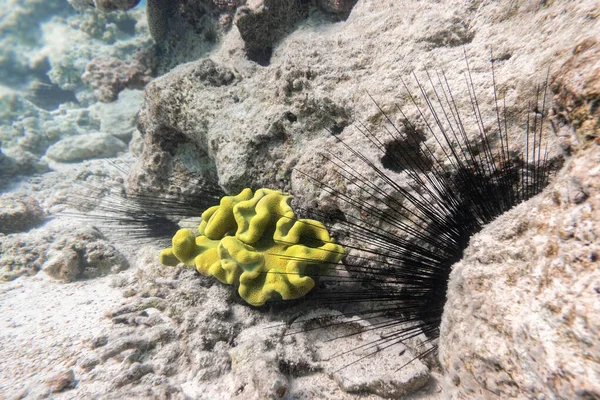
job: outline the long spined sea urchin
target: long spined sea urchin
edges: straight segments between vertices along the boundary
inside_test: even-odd
[[[492,220],[517,204],[539,193],[547,184],[552,170],[547,155],[543,129],[546,110],[546,83],[536,89],[535,103],[527,106],[532,112],[525,127],[524,140],[509,144],[509,113],[497,90],[492,62],[493,112],[490,120],[484,118],[466,58],[466,68],[464,78],[469,100],[466,111],[459,106],[444,71],[434,74],[424,71],[426,85],[414,74],[419,96],[414,95],[403,80],[402,85],[410,101],[414,104],[419,121],[411,120],[399,106],[400,124],[393,123],[391,114],[373,100],[384,123],[380,133],[359,122],[354,128],[379,153],[379,159],[371,159],[332,131],[342,153],[329,152],[324,160],[331,165],[337,180],[354,189],[354,196],[300,170],[296,171],[350,210],[341,216],[316,210],[299,210],[314,219],[327,222],[326,227],[349,254],[327,278],[329,284],[306,299],[307,304],[335,307],[358,316],[371,324],[368,330],[386,332],[381,338],[363,344],[355,362],[424,333],[428,338],[417,350],[416,359],[437,352],[437,341],[446,295],[448,278],[453,264],[459,260],[471,236]],[[198,216],[206,205],[216,205],[221,192],[216,184],[209,184],[210,196],[196,202],[174,197],[167,199],[149,196],[108,197],[108,205],[101,205],[100,214],[90,216],[133,237],[164,238],[167,229],[175,232],[174,217]],[[291,329],[291,333],[308,329],[325,328],[347,323],[328,316],[310,319],[314,328]],[[363,165],[363,172],[352,166],[353,161]],[[131,235],[129,226],[135,226],[137,235]],[[307,320],[301,318],[297,321],[305,326]],[[290,256],[273,254],[282,258]]]
[[[403,80],[402,85],[419,118],[413,123],[399,106],[395,110],[400,117],[399,124],[373,99],[385,124],[379,133],[360,123],[354,126],[357,134],[363,135],[380,156],[379,161],[370,157],[334,134],[343,152],[330,151],[323,157],[335,167],[336,182],[343,182],[342,188],[314,178],[301,170],[297,171],[332,197],[348,211],[341,216],[327,215],[317,210],[304,210],[313,218],[329,221],[327,228],[349,254],[328,278],[331,284],[305,301],[339,308],[370,322],[369,330],[386,332],[381,337],[360,345],[360,352],[350,364],[424,333],[429,338],[417,346],[415,359],[436,353],[448,281],[453,264],[460,260],[471,236],[492,220],[518,204],[540,193],[547,184],[553,168],[548,156],[544,125],[547,107],[546,82],[536,88],[535,102],[529,104],[524,139],[509,143],[509,112],[497,89],[492,60],[493,116],[487,120],[483,115],[467,58],[465,53],[464,90],[468,91],[468,111],[461,109],[443,71],[434,74],[424,70],[424,83],[413,73],[419,95],[414,95]],[[334,327],[345,324],[346,319],[328,316],[297,320],[299,328],[290,332]],[[402,171],[402,182],[393,171]],[[359,349],[347,349],[337,355],[345,354]]]

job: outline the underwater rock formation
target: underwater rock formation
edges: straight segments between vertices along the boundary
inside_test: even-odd
[[[598,397],[597,206],[597,48],[592,34],[598,31],[597,1],[482,2],[370,0],[356,2],[347,20],[337,23],[314,8],[272,43],[272,55],[263,66],[249,59],[245,41],[233,23],[233,12],[244,2],[214,0],[205,20],[199,17],[207,1],[176,1],[189,27],[173,32],[188,34],[179,50],[160,49],[171,66],[183,59],[193,60],[147,85],[139,121],[142,155],[128,181],[130,191],[152,195],[173,184],[184,193],[201,190],[186,177],[210,176],[232,193],[247,187],[275,187],[295,194],[294,210],[311,209],[380,223],[327,194],[308,177],[315,178],[361,201],[361,190],[344,184],[331,160],[336,156],[356,168],[332,134],[364,152],[384,171],[402,182],[406,170],[390,162],[388,154],[404,145],[378,130],[379,150],[353,126],[380,127],[383,116],[369,97],[369,93],[399,127],[405,118],[395,107],[410,104],[400,78],[410,87],[412,70],[426,84],[428,70],[434,82],[443,68],[458,104],[471,104],[470,94],[462,89],[466,50],[486,130],[495,123],[493,86],[509,108],[511,156],[518,153],[535,87],[545,79],[548,63],[557,112],[550,115],[563,148],[556,148],[549,129],[549,160],[570,152],[566,166],[546,192],[508,213],[475,237],[451,279],[446,324],[441,337],[441,368],[434,359],[409,363],[419,339],[365,358],[366,368],[334,355],[387,336],[367,329],[369,322],[357,315],[328,330],[292,333],[307,306],[271,303],[267,312],[251,308],[234,298],[231,288],[186,268],[166,268],[157,262],[158,247],[130,250],[133,269],[108,277],[63,284],[36,273],[44,264],[59,277],[83,277],[80,261],[68,248],[87,249],[74,235],[95,235],[64,227],[57,233],[44,225],[26,233],[0,235],[0,274],[3,281],[0,300],[3,315],[0,387],[7,388],[9,398],[48,397],[53,390],[66,390],[62,397],[179,398],[330,398],[341,399],[397,397],[426,385],[416,396],[422,400],[538,397],[591,398]],[[123,12],[64,13],[64,1],[14,0],[11,14],[0,23],[20,21],[31,26],[32,47],[23,46],[19,23],[4,31],[2,51],[9,78],[20,84],[33,78],[74,95],[80,104],[41,102],[44,92],[32,93],[33,105],[23,96],[2,96],[0,111],[1,126],[0,178],[44,166],[38,160],[52,144],[69,136],[101,131],[128,141],[135,113],[125,113],[122,123],[105,123],[101,106],[141,102],[136,96],[88,108],[98,98],[80,77],[95,57],[106,56],[128,62],[137,50],[151,45],[142,7]],[[53,173],[34,178],[28,187],[45,211],[51,195],[70,197],[75,191],[62,180],[52,180]],[[59,165],[105,189],[107,185],[89,169]],[[58,17],[44,22],[26,17],[54,6]],[[424,125],[419,125],[424,145],[440,150]],[[496,86],[490,77],[490,49],[495,60]],[[318,4],[340,7],[353,2],[322,0]],[[336,322],[341,313],[326,309],[320,313]],[[39,377],[48,380],[39,393],[32,382]],[[412,108],[406,118],[423,121]],[[382,202],[373,205],[385,213],[390,209]],[[359,332],[338,342],[325,340]],[[375,185],[381,183],[372,175],[366,177]]]
[[[499,398],[545,397],[550,398],[579,399],[600,397],[600,355],[597,351],[600,337],[600,311],[598,299],[600,288],[600,272],[597,259],[600,251],[600,147],[595,145],[568,162],[553,184],[541,195],[505,214],[473,237],[463,259],[455,266],[451,275],[441,331],[440,359],[447,374],[449,394],[455,398],[483,398],[492,393]]]
[[[116,100],[120,91],[126,89],[143,89],[148,82],[152,79],[155,66],[146,52],[142,52],[135,55],[127,61],[105,56],[94,58],[91,62],[86,65],[86,69],[81,78],[84,83],[93,89],[99,100],[103,102],[111,102]]]
[[[235,23],[245,44],[245,50],[248,58],[262,65],[268,65],[270,60],[274,45],[287,33],[291,31],[296,23],[306,18],[308,14],[308,9],[307,5],[295,0],[261,0],[263,1],[254,2],[240,9],[236,15],[234,23]]]
[[[123,152],[127,147],[125,143],[117,138],[108,134],[97,132],[65,138],[61,140],[49,147],[46,153],[46,157],[58,162],[76,162],[96,158],[104,158],[115,157],[119,152]]]
[[[41,223],[44,218],[44,213],[38,203],[34,198],[26,196],[21,196],[6,194],[0,197],[0,233],[7,234],[25,231]]]
[[[54,278],[66,282],[70,282],[80,279],[88,279],[122,271],[129,268],[129,261],[113,245],[108,242],[101,232],[94,228],[81,228],[69,233],[64,233],[51,244],[46,254],[46,260],[42,266],[42,271]]]
[[[575,147],[586,146],[591,140],[599,144],[600,118],[600,108],[597,103],[600,96],[600,60],[597,55],[600,51],[600,45],[596,38],[587,38],[579,43],[573,48],[572,55],[560,69],[554,73],[552,88],[555,94],[554,100],[557,105],[555,119],[562,126],[569,125],[571,132],[558,136],[570,138],[568,145]]]

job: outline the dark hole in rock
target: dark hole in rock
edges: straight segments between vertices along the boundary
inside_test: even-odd
[[[284,115],[286,119],[290,122],[295,122],[297,121],[297,117],[294,113],[287,111]]]
[[[256,48],[246,49],[246,53],[248,58],[262,66],[269,66],[273,50],[272,47],[267,47],[265,48]]]
[[[343,131],[346,126],[345,124],[335,123],[330,129],[331,133],[334,135],[338,135]]]
[[[387,169],[397,172],[401,172],[407,168],[419,170],[420,169],[427,171],[432,167],[432,161],[420,150],[421,137],[418,141],[413,135],[410,140],[395,140],[386,144],[386,152],[381,161],[383,166]]]

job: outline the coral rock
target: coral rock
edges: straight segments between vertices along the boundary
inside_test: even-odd
[[[76,162],[93,158],[114,157],[121,151],[125,151],[127,147],[125,143],[113,136],[102,133],[92,133],[90,134],[66,138],[52,145],[46,152],[46,156],[58,162]]]
[[[257,62],[262,65],[268,65],[274,44],[293,28],[296,23],[304,18],[308,15],[308,9],[294,0],[263,0],[249,3],[247,6],[241,7],[236,15],[235,23],[246,45],[246,52],[249,58]]]
[[[6,234],[25,231],[41,223],[44,217],[44,213],[36,200],[30,197],[10,195],[0,196],[0,233]]]
[[[597,55],[600,51],[600,45],[595,38],[588,38],[575,46],[572,57],[554,74],[552,89],[555,93],[554,100],[558,107],[558,112],[574,129],[580,142],[587,142],[591,139],[600,138],[598,134],[600,127],[600,107],[596,106],[600,96],[600,59]]]
[[[124,61],[106,56],[100,56],[95,58],[86,66],[86,70],[82,77],[83,82],[90,86],[94,90],[100,101],[107,102],[111,102],[117,99],[118,93],[125,88],[136,89],[142,89],[152,78],[153,69],[151,62],[147,55],[139,53],[129,61]]]
[[[600,271],[598,264],[600,245],[600,148],[595,146],[579,157],[571,159],[553,184],[541,195],[503,215],[472,238],[463,260],[454,266],[450,277],[440,337],[440,359],[445,370],[449,397],[457,399],[496,398],[600,399]]]
[[[49,378],[46,382],[48,387],[52,393],[56,393],[64,391],[75,386],[75,377],[74,373],[72,369],[65,371],[61,372]]]
[[[107,243],[101,233],[93,228],[81,228],[67,234],[54,242],[47,254],[48,260],[42,265],[42,270],[52,277],[65,282],[71,282],[80,278],[92,278],[127,269],[129,264],[125,257],[113,246]]]

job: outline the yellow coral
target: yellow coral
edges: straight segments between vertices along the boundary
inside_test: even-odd
[[[160,255],[160,262],[166,265],[176,265],[180,262],[195,268],[204,275],[214,277],[223,283],[237,285],[240,296],[251,305],[260,306],[270,299],[281,298],[285,300],[299,298],[308,293],[315,285],[313,277],[326,274],[337,264],[344,254],[343,248],[332,239],[322,223],[308,219],[298,219],[289,204],[291,197],[279,191],[262,188],[253,193],[250,189],[245,189],[236,196],[226,196],[221,199],[220,205],[209,208],[203,213],[198,237],[189,229],[179,230],[172,239],[173,247],[163,250]]]

